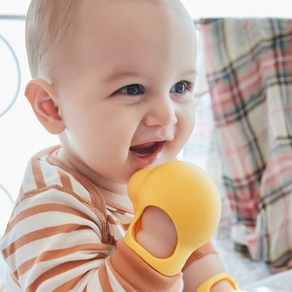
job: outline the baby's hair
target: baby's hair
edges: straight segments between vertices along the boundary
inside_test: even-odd
[[[81,7],[85,0],[31,0],[31,1],[26,18],[26,30],[25,34],[26,38],[26,47],[30,71],[33,78],[39,77],[41,64],[43,64],[45,55],[48,54],[62,43],[69,43],[72,35],[77,27],[76,23],[78,22],[78,15]]]

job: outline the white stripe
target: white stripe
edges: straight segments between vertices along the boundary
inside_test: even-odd
[[[36,187],[36,186],[33,173],[32,170],[32,165],[30,160],[30,163],[28,163],[26,168],[24,178],[22,182],[23,193],[24,192],[26,192],[32,189],[35,189]]]
[[[96,277],[96,272],[99,266],[105,261],[100,259],[99,260],[95,260],[88,262],[73,269],[67,271],[63,273],[57,275],[45,281],[39,286],[38,291],[52,291],[67,282],[81,275],[85,275],[83,279],[76,285],[79,287],[73,290],[78,291],[82,291],[86,287],[88,282],[90,281],[90,277]],[[50,269],[54,267],[58,267],[58,264],[61,264],[65,261],[56,261],[51,261],[38,264],[33,270],[33,275],[30,270],[20,278],[20,281],[30,279],[30,282],[24,285],[28,286],[32,283],[49,268]],[[91,273],[86,274],[89,270]]]
[[[57,184],[61,186],[62,185],[58,171],[58,167],[57,169],[53,164],[53,166],[49,164],[45,161],[40,161],[40,166],[43,176],[44,181],[47,186],[53,184]]]
[[[107,260],[106,258],[105,265],[107,272],[108,278],[111,285],[113,291],[125,292],[125,290],[123,288],[114,276],[108,264],[108,258]]]

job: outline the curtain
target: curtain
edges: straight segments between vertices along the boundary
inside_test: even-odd
[[[225,192],[232,212],[233,228],[233,239],[247,246],[252,258],[263,261],[276,268],[288,265],[292,258],[292,19],[260,18],[219,18],[217,19],[203,19],[199,21],[205,65],[206,75],[211,101],[217,145],[222,165],[222,180]]]

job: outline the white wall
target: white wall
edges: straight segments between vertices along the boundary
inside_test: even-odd
[[[36,152],[48,145],[56,144],[57,140],[56,137],[49,135],[40,125],[32,113],[31,109],[23,94],[25,85],[30,77],[26,58],[24,42],[24,20],[18,19],[14,20],[8,18],[17,15],[24,15],[29,1],[19,0],[0,0],[0,237],[3,232],[7,221],[12,209],[12,204],[9,197],[15,198],[17,196],[23,174],[28,158]],[[18,86],[19,90],[15,100]]]
[[[266,17],[270,16],[279,17],[292,17],[291,8],[291,0],[218,0],[181,0],[188,9],[192,16],[196,18],[203,17],[216,17],[225,16],[244,17],[251,16]],[[30,0],[0,0],[0,14],[6,13],[17,14],[25,14],[27,8],[29,4]]]
[[[193,18],[208,17],[273,17],[285,17],[290,18],[292,17],[291,6],[291,0],[181,0],[185,5],[188,9]]]

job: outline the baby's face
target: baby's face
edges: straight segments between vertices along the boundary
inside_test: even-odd
[[[74,59],[66,70],[60,63],[60,73],[57,84],[60,112],[65,122],[65,130],[61,137],[66,156],[75,167],[88,176],[98,185],[105,186],[110,182],[126,182],[133,173],[142,168],[159,164],[165,161],[174,159],[183,146],[193,128],[194,120],[194,100],[192,90],[195,81],[196,47],[195,31],[192,23],[177,0],[168,0],[140,1],[134,0],[112,1],[102,1],[98,13],[88,7],[87,11],[82,11],[84,20],[84,30],[74,49]]]

